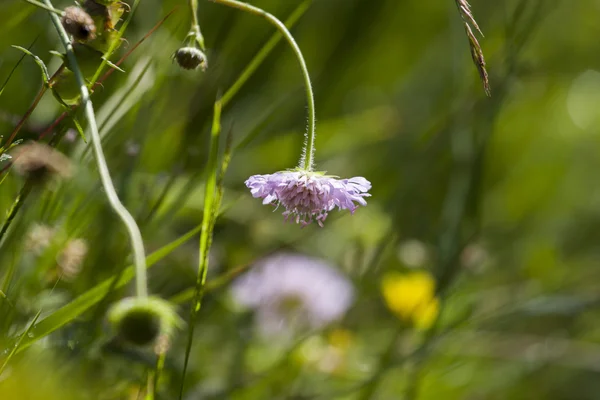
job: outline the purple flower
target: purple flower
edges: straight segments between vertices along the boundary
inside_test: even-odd
[[[352,214],[360,205],[364,206],[367,204],[364,198],[370,196],[368,192],[371,187],[371,183],[363,177],[355,177],[348,179],[339,179],[316,172],[294,170],[278,172],[272,174],[251,176],[245,183],[255,198],[263,198],[263,204],[283,205],[286,210],[283,214],[287,222],[290,216],[304,226],[310,224],[314,218],[321,228],[329,212],[336,207],[340,209],[348,209]]]
[[[354,292],[351,282],[331,265],[322,260],[292,253],[279,253],[262,260],[249,272],[237,279],[232,285],[232,294],[236,303],[255,310],[260,332],[266,336],[273,336],[291,331],[295,328],[304,328],[319,329],[342,317],[352,304]]]

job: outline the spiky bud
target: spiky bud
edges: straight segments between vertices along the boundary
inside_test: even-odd
[[[195,47],[182,47],[175,52],[173,56],[174,59],[180,67],[187,70],[191,70],[196,69],[199,67],[204,71],[206,69],[207,65],[206,57],[203,52],[199,49]]]
[[[181,320],[170,303],[160,298],[156,297],[140,298],[142,297],[131,297],[123,299],[111,307],[108,313],[108,318],[114,329],[118,337],[127,343],[138,346],[147,346],[155,344],[158,339],[165,336],[170,336],[177,327],[181,325]]]
[[[64,9],[64,14],[61,20],[63,26],[67,32],[73,36],[76,40],[84,42],[95,39],[96,35],[96,27],[94,21],[88,13],[81,8],[76,6],[71,6]]]

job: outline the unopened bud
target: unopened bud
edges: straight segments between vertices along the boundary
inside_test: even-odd
[[[206,70],[207,64],[206,57],[203,52],[199,49],[194,47],[182,47],[175,52],[173,56],[179,66],[188,70],[197,69],[199,66],[203,71]]]

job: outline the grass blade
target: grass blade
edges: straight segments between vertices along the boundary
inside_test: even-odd
[[[24,59],[26,55],[27,54],[23,54],[9,73],[6,79],[0,88],[0,96],[2,96],[2,94],[10,80],[12,76],[18,67]],[[27,49],[29,50],[33,47],[37,40],[39,36],[38,35],[28,47]]]

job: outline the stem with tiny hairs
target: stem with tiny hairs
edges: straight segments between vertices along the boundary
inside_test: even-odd
[[[102,184],[107,195],[108,200],[111,206],[127,228],[131,241],[136,271],[136,292],[139,297],[148,297],[145,254],[141,233],[134,219],[128,211],[120,201],[113,184],[104,156],[93,107],[85,80],[78,65],[71,41],[58,16],[50,12],[50,16],[59,36],[59,38],[65,48],[68,59],[70,63],[70,68],[74,74],[80,89],[81,99],[81,103],[84,107],[85,114],[88,121],[91,139],[94,149],[95,156]],[[50,0],[44,0],[44,3],[50,8],[54,8]]]
[[[197,15],[198,9],[198,0],[189,0],[189,4],[192,20],[192,25],[188,34],[188,38],[193,38],[196,43],[200,46],[201,50],[205,51],[204,39],[200,29],[200,27]]]
[[[316,123],[314,97],[310,77],[307,66],[302,53],[297,43],[285,25],[281,21],[271,14],[261,9],[246,3],[235,0],[212,0],[213,2],[225,5],[263,17],[277,28],[289,43],[297,58],[301,68],[305,85],[308,108],[308,124],[305,142],[302,155],[300,160],[299,167],[307,171],[312,171],[314,165],[315,135]]]

